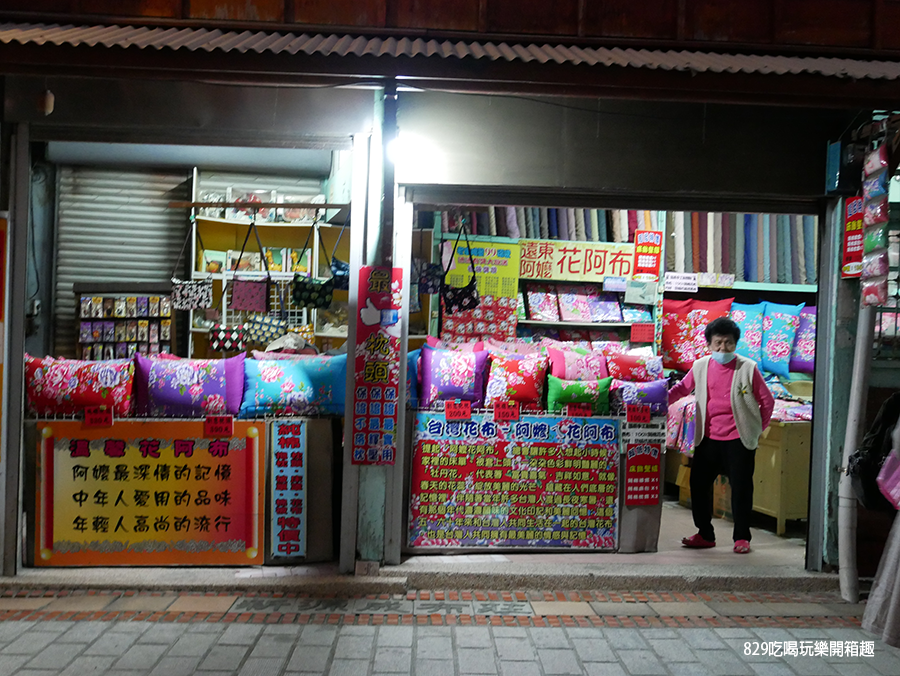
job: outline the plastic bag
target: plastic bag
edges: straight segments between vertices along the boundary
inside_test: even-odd
[[[888,194],[887,183],[887,171],[881,171],[869,177],[862,182],[863,192],[863,200],[868,201]]]
[[[864,255],[862,263],[862,271],[861,278],[866,279],[877,277],[887,276],[889,271],[888,253],[885,249],[880,249]]]
[[[876,149],[867,153],[864,164],[864,171],[866,176],[872,175],[888,166],[887,146],[883,144]]]
[[[864,230],[864,253],[868,254],[878,249],[887,249],[888,245],[888,229],[887,224],[878,224]]]
[[[865,227],[888,222],[889,218],[889,209],[887,196],[882,197],[869,202],[865,205],[863,222]]]
[[[887,302],[888,296],[887,281],[887,277],[878,277],[876,278],[864,279],[861,284],[862,298],[862,304],[865,306],[884,306]]]

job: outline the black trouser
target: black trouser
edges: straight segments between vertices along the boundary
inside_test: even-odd
[[[703,539],[714,541],[715,535],[712,523],[712,487],[719,474],[728,476],[731,489],[731,505],[734,524],[733,535],[734,541],[751,539],[749,524],[753,501],[753,475],[755,467],[755,450],[748,450],[739,439],[724,441],[720,440],[704,439],[695,450],[691,466],[690,481],[693,521]]]

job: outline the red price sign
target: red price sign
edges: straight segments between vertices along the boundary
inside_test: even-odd
[[[113,417],[112,410],[104,406],[96,406],[94,407],[86,407],[84,410],[84,417],[83,428],[104,428],[113,426]]]
[[[471,419],[471,402],[467,401],[447,401],[445,404],[445,416],[446,420],[467,420]]]
[[[590,417],[593,412],[590,404],[584,403],[568,403],[566,409],[566,415],[569,417]]]
[[[646,343],[653,342],[655,337],[655,325],[651,323],[638,323],[631,325],[630,341]]]
[[[223,437],[230,437],[234,436],[234,425],[233,416],[226,415],[220,416],[207,416],[204,420],[204,436],[208,438]]]
[[[645,405],[626,405],[626,421],[629,423],[651,423],[651,410],[649,406]]]
[[[518,421],[520,416],[520,408],[518,402],[501,402],[499,401],[494,403],[494,422],[509,422]]]

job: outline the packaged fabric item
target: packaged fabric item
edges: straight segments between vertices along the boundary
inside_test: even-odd
[[[884,143],[876,149],[867,153],[864,162],[864,172],[867,177],[887,168],[888,162],[887,146]]]
[[[523,407],[534,409],[539,407],[543,394],[549,363],[547,357],[535,355],[522,357],[492,357],[485,396],[485,407],[492,407],[496,401],[518,401]]]
[[[863,238],[864,236],[864,253],[867,254],[879,249],[888,249],[888,226],[885,222],[864,229]]]
[[[244,384],[244,367],[245,355],[241,354],[227,359],[180,360],[152,359],[139,354],[135,356],[136,414],[154,417],[202,417],[208,415],[238,414],[241,406]]]
[[[599,286],[593,285],[588,285],[588,303],[590,311],[591,322],[596,323],[620,323],[623,321],[622,312],[619,304],[618,295],[614,293],[609,293],[601,291]]]
[[[588,302],[588,289],[586,285],[576,284],[559,284],[557,288],[560,318],[563,321],[567,321],[583,323],[589,323],[592,321],[590,308]]]
[[[792,349],[789,367],[790,372],[813,374],[815,369],[816,325],[817,307],[804,307],[799,316],[799,326]]]
[[[608,415],[610,410],[609,403],[609,389],[613,379],[609,377],[598,379],[577,381],[561,379],[551,375],[548,379],[548,411],[552,413],[564,413],[566,405],[570,403],[590,404],[592,413],[599,415]]]
[[[864,228],[881,223],[885,223],[889,221],[889,205],[887,195],[866,203],[864,209],[863,222]]]
[[[600,351],[590,351],[581,349],[565,350],[550,348],[548,352],[550,363],[550,372],[554,377],[568,381],[585,381],[606,378],[608,374],[605,355]]]
[[[594,340],[591,344],[593,350],[602,352],[607,357],[613,354],[623,354],[627,352],[629,344],[627,341],[613,340]]]
[[[72,415],[82,414],[85,407],[104,406],[111,407],[114,417],[126,417],[131,415],[134,383],[134,362],[129,359],[121,359],[101,361],[87,361],[51,358],[38,359],[25,354],[25,375],[27,407],[29,414],[39,416]]]
[[[691,327],[690,314],[693,304],[692,300],[679,301],[663,299],[663,307],[662,354],[664,367],[687,372],[695,360],[695,351],[691,336]]]
[[[658,357],[648,357],[623,354],[607,355],[607,366],[609,375],[618,380],[630,382],[651,382],[662,378],[663,372],[662,358]]]
[[[737,324],[741,331],[741,336],[736,349],[737,354],[750,359],[759,364],[762,358],[763,321],[765,310],[765,302],[755,304],[749,304],[733,303],[731,310],[731,319]]]
[[[610,402],[611,410],[619,414],[625,413],[625,406],[644,405],[649,406],[652,414],[657,415],[666,415],[668,408],[668,395],[667,380],[662,378],[649,382],[627,382],[616,379],[612,381],[610,388]]]
[[[866,279],[876,277],[887,276],[889,272],[889,258],[887,249],[880,249],[863,255],[861,278]]]
[[[888,175],[886,170],[874,174],[864,179],[862,183],[863,197],[864,201],[869,201],[873,199],[881,197],[888,194]]]
[[[790,356],[800,321],[799,316],[806,304],[792,305],[785,305],[766,302],[766,308],[763,320],[763,341],[761,366],[764,371],[787,377],[789,372]]]
[[[644,305],[630,304],[622,304],[622,311],[623,321],[627,323],[652,323],[653,319],[652,314],[648,306]]]
[[[559,321],[560,317],[559,312],[559,307],[555,288],[553,286],[541,284],[526,284],[526,296],[529,315],[529,319],[537,321]]]
[[[693,344],[695,359],[708,355],[710,351],[705,336],[705,330],[708,324],[715,319],[729,316],[734,298],[721,299],[723,300],[705,302],[701,301],[694,301],[689,315],[691,326],[691,340]]]
[[[427,345],[422,348],[422,389],[420,393],[420,405],[424,407],[432,406],[436,401],[457,399],[470,401],[476,408],[481,407],[484,395],[484,374],[488,359],[488,351],[465,352],[437,349]]]
[[[888,301],[888,282],[886,277],[877,277],[873,278],[867,278],[862,280],[861,285],[862,305],[866,306],[885,306]]]
[[[263,361],[247,359],[244,364],[244,394],[239,416],[246,418],[258,417],[266,415],[343,415],[345,406],[347,354],[337,355],[317,355],[295,360],[269,360]]]

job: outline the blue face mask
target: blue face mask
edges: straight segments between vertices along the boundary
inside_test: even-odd
[[[724,365],[729,363],[734,360],[737,356],[735,352],[712,352],[711,355],[714,360],[720,364]]]

